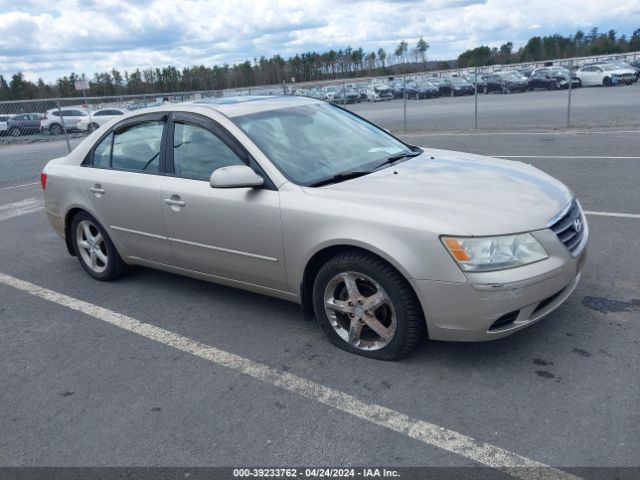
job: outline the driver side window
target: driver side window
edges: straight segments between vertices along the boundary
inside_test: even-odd
[[[222,167],[236,165],[245,165],[244,161],[214,133],[202,127],[188,123],[176,122],[174,132],[173,155],[175,174],[178,177],[197,180],[208,181],[213,171]]]

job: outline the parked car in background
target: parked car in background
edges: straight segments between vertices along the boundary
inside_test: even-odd
[[[356,84],[353,86],[354,90],[358,92],[360,96],[360,101],[366,101],[367,99],[367,92],[369,85],[369,84],[365,82],[361,82],[361,83]]]
[[[84,109],[78,108],[65,108],[59,109],[55,108],[47,111],[40,121],[40,129],[48,132],[54,135],[60,135],[65,131],[76,131],[78,130],[77,126],[80,120],[88,116],[88,113]]]
[[[637,61],[630,62],[629,65],[636,70],[636,81],[640,79],[640,60],[635,60]]]
[[[479,91],[481,91],[485,94],[492,93],[507,93],[504,90],[502,78],[498,75],[494,73],[495,74],[484,75],[482,81],[482,86],[479,85]]]
[[[515,71],[506,71],[504,72],[498,72],[495,74],[499,77],[502,87],[502,93],[522,92],[526,91],[528,87],[528,79],[522,75]]]
[[[640,75],[640,68],[637,68],[626,62],[620,61],[614,61],[614,62],[607,63],[614,66],[624,71],[625,80],[622,82],[630,84],[638,80],[638,76]],[[627,74],[633,74],[633,78],[627,77]]]
[[[128,110],[123,108],[103,108],[89,113],[86,117],[82,117],[78,122],[76,128],[81,131],[85,131],[92,132],[109,121],[122,115],[128,112]]]
[[[326,86],[321,88],[322,95],[321,99],[329,101],[333,101],[336,94],[338,90],[338,86],[332,85],[328,86]]]
[[[464,79],[459,77],[449,77],[445,79],[444,95],[449,95],[456,96],[469,95],[473,95],[475,92],[475,86]],[[440,87],[440,93],[442,94],[443,87]]]
[[[524,77],[528,78],[534,70],[533,67],[527,66],[523,67],[521,67],[517,69],[517,72]]]
[[[348,104],[359,103],[361,101],[359,92],[351,88],[348,87],[344,88],[338,88],[334,95],[333,102],[339,104]]]
[[[396,99],[400,99],[404,97],[404,81],[400,80],[397,80],[389,82],[389,86],[391,89],[393,93],[393,98]]]
[[[406,91],[407,99],[415,98],[414,99],[432,98],[435,96],[439,96],[439,89],[434,85],[428,82],[424,81],[420,82],[413,81],[407,82]]]
[[[569,70],[563,67],[543,67],[534,70],[528,79],[528,84],[527,89],[531,91],[538,89],[555,90],[569,87],[569,79],[571,78],[571,85],[573,89],[581,86],[581,81],[575,73],[570,73]]]
[[[581,81],[583,86],[612,86],[632,83],[635,79],[635,73],[629,69],[622,69],[612,64],[601,64],[599,65],[587,65],[578,70],[577,74]]]
[[[391,87],[385,84],[381,83],[373,83],[368,86],[367,93],[367,101],[371,101],[375,102],[379,101],[392,100],[394,97],[394,92]]]
[[[417,81],[417,87],[420,98],[435,98],[440,96],[439,87],[430,81],[427,80]]]
[[[8,120],[14,115],[0,115],[0,135],[6,135],[8,132]]]
[[[18,136],[28,134],[40,133],[40,122],[42,118],[42,114],[36,113],[21,113],[23,114],[12,115],[7,121],[7,131],[10,136]]]
[[[449,87],[445,79],[438,77],[431,77],[433,78],[429,78],[429,82],[438,87],[439,91],[439,95],[451,94],[449,92]]]

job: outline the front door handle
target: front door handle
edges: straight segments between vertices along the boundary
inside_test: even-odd
[[[89,190],[98,196],[100,196],[105,193],[105,191],[100,184],[95,184],[94,186],[89,188]]]
[[[182,201],[179,195],[172,195],[171,198],[166,198],[165,197],[164,202],[172,207],[177,210],[181,207],[182,207],[186,206],[186,202]]]

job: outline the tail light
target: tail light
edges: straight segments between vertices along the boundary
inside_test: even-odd
[[[40,179],[41,187],[43,191],[46,189],[47,175],[46,173],[41,173],[40,175]]]

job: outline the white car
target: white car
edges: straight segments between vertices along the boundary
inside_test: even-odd
[[[583,86],[610,86],[622,84],[629,84],[635,81],[635,71],[631,69],[625,69],[613,64],[600,64],[598,65],[587,65],[578,70],[577,75]]]
[[[104,108],[89,113],[86,117],[82,117],[77,124],[77,128],[78,130],[91,132],[113,119],[123,115],[129,111],[123,108]]]
[[[79,107],[66,107],[68,108],[56,109],[52,109],[47,111],[40,123],[40,129],[43,131],[47,131],[54,135],[59,135],[63,133],[65,129],[68,131],[77,131],[78,129],[77,125],[80,120],[88,116],[87,111]]]
[[[6,135],[8,131],[8,120],[14,115],[0,115],[0,135]]]
[[[375,102],[378,101],[391,100],[394,98],[392,89],[388,85],[384,84],[370,84],[366,91],[367,97],[367,101],[371,101]]]
[[[321,93],[321,99],[329,101],[335,100],[335,96],[338,91],[338,87],[336,86],[327,86],[322,88]]]

